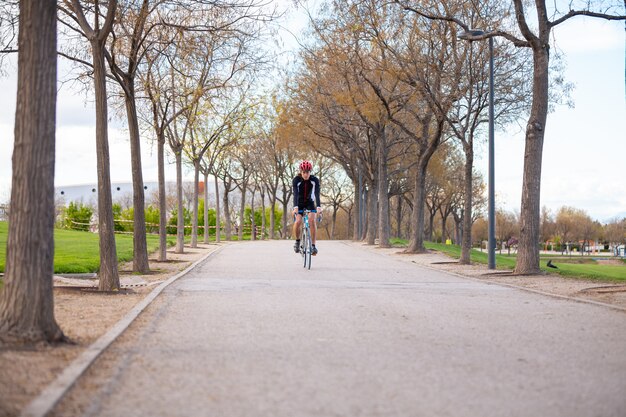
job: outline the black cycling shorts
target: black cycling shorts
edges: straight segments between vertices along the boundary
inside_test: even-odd
[[[309,200],[307,203],[301,204],[299,202],[298,206],[298,210],[299,212],[305,209],[310,210],[308,211],[316,210],[316,208],[313,200]]]

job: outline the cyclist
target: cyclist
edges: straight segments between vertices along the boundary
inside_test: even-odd
[[[293,228],[293,235],[295,239],[294,249],[297,254],[300,250],[300,230],[302,226],[302,216],[299,212],[305,209],[310,210],[316,210],[319,215],[322,211],[320,200],[320,183],[318,177],[311,175],[312,167],[311,161],[303,160],[299,165],[299,172],[292,182],[293,188],[293,205],[294,203],[293,213],[296,217]],[[312,255],[316,255],[318,251],[316,247],[316,224],[315,219],[316,213],[308,213],[311,234],[312,250]]]

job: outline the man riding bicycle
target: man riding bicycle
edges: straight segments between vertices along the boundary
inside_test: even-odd
[[[294,249],[297,254],[300,250],[300,231],[303,221],[301,212],[305,209],[311,211],[316,210],[319,215],[322,211],[320,200],[320,184],[319,179],[315,176],[311,175],[312,166],[311,162],[304,160],[299,165],[299,173],[293,180],[293,205],[294,203],[293,213],[296,217],[293,228],[293,235],[295,239]],[[316,213],[308,213],[311,234],[312,250],[311,254],[315,256],[318,252],[316,246],[316,224],[315,219]]]

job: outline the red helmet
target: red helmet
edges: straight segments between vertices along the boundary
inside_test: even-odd
[[[312,166],[311,162],[307,161],[308,160],[303,160],[299,165],[299,169],[304,172],[306,171],[310,172],[312,170]]]

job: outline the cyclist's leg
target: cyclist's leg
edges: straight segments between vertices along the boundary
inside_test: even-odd
[[[301,214],[297,214],[295,218],[295,219],[292,231],[292,235],[294,240],[295,240],[293,249],[296,253],[300,252],[300,239],[302,227],[303,219],[302,221],[302,216]]]
[[[309,213],[309,225],[311,233],[311,239],[312,245],[316,245],[316,221],[315,216],[316,218],[316,213]]]
[[[300,214],[296,214],[296,219],[293,226],[292,235],[295,240],[299,240],[300,238],[300,231],[302,224],[302,215]]]

